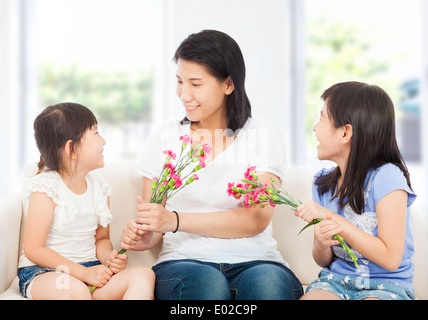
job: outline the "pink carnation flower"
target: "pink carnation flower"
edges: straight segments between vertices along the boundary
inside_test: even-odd
[[[175,153],[170,150],[166,150],[162,152],[167,155],[169,155],[174,161],[176,158],[176,153]]]
[[[212,148],[211,146],[207,144],[203,144],[203,146],[202,146],[205,153],[211,154],[210,153],[212,149]]]
[[[192,141],[192,140],[190,136],[186,135],[182,136],[180,138],[181,142],[182,140],[184,144],[188,144],[190,143],[191,145]]]
[[[245,175],[245,178],[249,180],[256,180],[251,176],[251,172],[254,172],[256,170],[256,166],[251,166],[253,167],[249,167],[244,175]]]

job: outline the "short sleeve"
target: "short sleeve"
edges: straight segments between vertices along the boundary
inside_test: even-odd
[[[373,196],[376,204],[383,198],[390,193],[396,190],[405,190],[408,194],[408,201],[407,206],[409,207],[413,204],[417,197],[415,193],[411,190],[403,173],[400,168],[392,164],[387,164],[379,168],[378,168],[373,178]]]
[[[247,136],[249,145],[255,145],[255,147],[251,158],[251,164],[257,167],[257,171],[269,172],[276,175],[282,180],[284,179],[286,168],[286,157],[284,136],[279,128],[271,124],[257,121],[254,125],[248,128]]]
[[[58,215],[55,216],[51,226],[56,230],[63,230],[66,223],[72,219],[74,215],[73,204],[64,196],[65,192],[65,186],[60,177],[56,171],[44,171],[26,179],[23,183],[23,196],[25,200],[25,208],[28,209],[29,203],[29,198],[31,194],[36,192],[46,194],[53,201],[57,208],[69,206],[71,209],[65,211]]]
[[[321,195],[319,190],[319,186],[316,185],[316,181],[321,177],[332,172],[335,169],[333,168],[323,168],[314,175],[314,177],[312,185],[312,200],[317,203],[323,206],[325,206],[325,205],[322,200],[322,195]]]
[[[28,178],[23,182],[23,194],[26,201],[30,197],[31,193],[37,192],[46,194],[50,198],[51,198],[54,203],[58,205],[60,201],[60,194],[61,186],[59,185],[59,181],[56,172],[52,171],[47,171]]]
[[[320,204],[321,204],[321,198],[319,192],[318,186],[315,184],[316,180],[321,174],[320,172],[315,175],[312,185],[312,200],[317,203]]]
[[[105,228],[111,223],[112,219],[112,215],[110,210],[108,206],[108,197],[110,197],[112,188],[111,187],[104,176],[99,173],[92,172],[87,175],[91,181],[93,185],[93,189],[95,205],[96,214],[99,220],[99,224]]]

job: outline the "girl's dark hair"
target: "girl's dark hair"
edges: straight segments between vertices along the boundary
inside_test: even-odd
[[[245,86],[245,82],[246,72],[244,59],[239,46],[234,39],[222,32],[214,30],[204,30],[198,33],[192,34],[182,42],[175,53],[174,60],[177,63],[179,59],[195,62],[200,64],[207,68],[208,72],[220,81],[225,82],[229,75],[234,85],[234,90],[232,94],[227,97],[227,126],[234,131],[243,127],[246,122],[251,116],[251,105],[246,93]],[[183,121],[189,121],[186,117]]]
[[[329,174],[318,177],[315,182],[321,194],[330,191],[333,198],[339,197],[339,205],[343,209],[348,203],[357,214],[363,214],[365,205],[364,192],[364,185],[366,177],[370,168],[376,169],[387,163],[391,163],[399,167],[403,173],[410,188],[411,186],[409,173],[399,150],[396,139],[394,104],[386,92],[378,86],[357,82],[344,82],[332,86],[323,93],[322,98],[327,104],[329,118],[333,121],[336,128],[351,124],[353,131],[350,152],[342,186],[334,194],[341,172],[339,166]]]
[[[86,130],[91,128],[97,124],[96,116],[85,106],[75,103],[68,102],[46,107],[37,117],[34,122],[34,131],[36,143],[40,153],[40,161],[38,165],[39,173],[44,169],[57,171],[64,170],[62,162],[62,153],[67,141],[72,140],[71,149],[76,150],[81,138]]]

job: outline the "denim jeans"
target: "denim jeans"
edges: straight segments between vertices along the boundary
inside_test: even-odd
[[[156,277],[155,298],[161,300],[294,300],[299,298],[303,293],[302,285],[290,269],[281,264],[268,261],[253,261],[236,264],[213,263],[190,260],[174,260],[158,264],[153,267]]]
[[[29,296],[27,290],[31,283],[39,276],[45,273],[50,272],[61,272],[61,271],[49,268],[43,268],[37,265],[32,266],[24,267],[18,269],[19,287],[22,296],[26,298],[31,298],[31,294]],[[101,264],[98,260],[90,262],[83,263],[79,263],[85,267],[89,267]]]

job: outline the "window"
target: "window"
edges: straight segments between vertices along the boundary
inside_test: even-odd
[[[36,0],[37,5],[35,19],[37,31],[35,35],[35,47],[38,53],[37,66],[36,109],[36,114],[43,108],[49,105],[65,101],[78,102],[90,108],[98,118],[100,131],[107,141],[105,154],[110,159],[122,158],[133,156],[138,149],[141,135],[152,120],[153,92],[156,57],[158,53],[157,40],[158,35],[156,25],[162,8],[153,0],[130,0],[120,1],[90,0]]]
[[[422,96],[424,71],[423,58],[423,39],[427,39],[422,24],[422,0],[391,1],[381,0],[373,1],[367,0],[351,1],[329,0],[320,1],[314,0],[306,0],[306,37],[305,48],[306,70],[306,92],[305,96],[306,114],[306,134],[308,161],[311,165],[320,165],[316,158],[315,139],[312,130],[322,104],[320,96],[325,89],[338,82],[353,80],[377,84],[389,93],[395,104],[397,117],[397,138],[401,152],[410,170],[413,187],[418,194],[426,194],[427,187],[426,179],[422,178],[427,165],[424,161],[424,148],[428,147],[422,143]]]
[[[0,190],[20,190],[22,170],[31,162],[36,162],[39,155],[34,142],[32,126],[35,118],[46,106],[66,101],[78,102],[88,107],[97,115],[101,132],[108,142],[104,154],[110,160],[128,158],[138,152],[141,137],[153,119],[154,81],[161,49],[164,2],[155,0],[125,0],[121,1],[109,0],[21,0],[4,0],[0,6],[0,22],[5,33],[0,33],[0,46],[3,55],[0,81],[5,84],[0,96],[9,108],[2,110],[2,136],[0,150],[3,154],[0,165],[8,170],[1,170]]]
[[[7,106],[0,117],[0,186],[1,190],[19,189],[22,168],[30,161],[37,161],[38,155],[33,136],[32,124],[36,115],[47,105],[67,100],[81,103],[91,108],[97,116],[101,133],[107,141],[105,150],[106,162],[118,159],[135,159],[144,137],[152,124],[182,117],[182,108],[175,94],[175,65],[170,62],[177,46],[190,33],[210,28],[224,31],[237,40],[244,54],[247,68],[247,91],[253,106],[253,116],[273,123],[284,131],[288,150],[288,166],[321,166],[315,155],[315,141],[312,129],[321,108],[320,94],[333,83],[352,79],[379,84],[389,92],[397,107],[398,140],[412,176],[412,182],[418,194],[428,193],[428,127],[420,125],[428,120],[428,111],[422,97],[428,101],[426,72],[428,68],[428,49],[426,20],[428,5],[425,0],[351,0],[347,1],[335,0],[218,0],[214,1],[182,0],[90,0],[1,0],[0,5],[0,29],[7,31],[0,34],[0,99]]]

